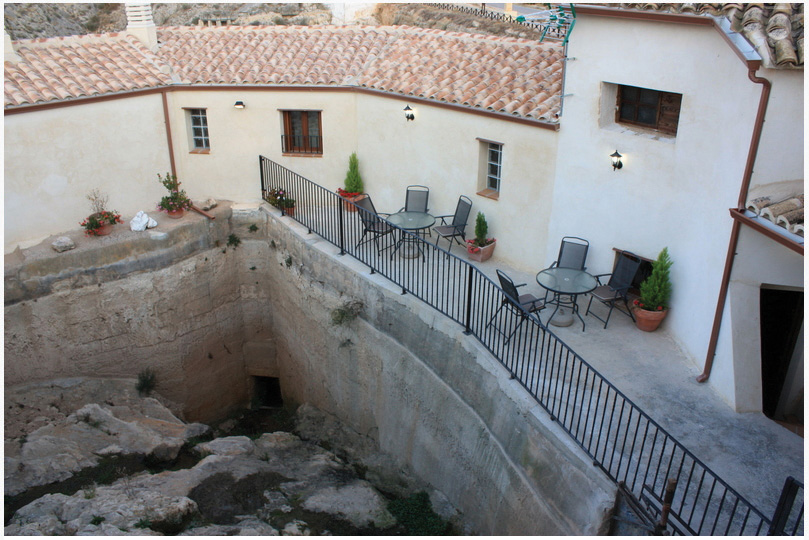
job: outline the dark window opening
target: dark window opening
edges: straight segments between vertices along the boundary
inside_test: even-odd
[[[646,127],[670,135],[676,135],[677,131],[682,98],[681,94],[672,93],[623,85],[619,85],[618,92],[616,122]]]
[[[271,377],[264,377],[254,376],[254,402],[257,407],[283,407],[283,402],[279,378]]]
[[[287,153],[295,153],[323,155],[322,141],[321,116],[320,111],[282,111],[283,117],[282,152]]]
[[[188,109],[191,122],[193,149],[205,150],[210,149],[210,144],[207,120],[207,116],[206,109]]]
[[[803,426],[803,381],[797,376],[799,363],[802,364],[803,292],[768,288],[762,287],[760,295],[762,403],[762,410],[766,416],[789,426]]]

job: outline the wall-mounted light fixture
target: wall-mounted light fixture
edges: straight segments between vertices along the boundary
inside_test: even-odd
[[[245,108],[245,104],[244,101],[239,100],[235,102],[234,107],[238,109],[243,109]]]
[[[623,165],[621,159],[623,157],[617,150],[612,154],[610,156],[612,160],[612,165],[614,170],[619,169],[621,169]]]
[[[415,119],[415,117],[413,112],[413,108],[412,110],[408,104],[404,109],[406,121],[410,121]]]

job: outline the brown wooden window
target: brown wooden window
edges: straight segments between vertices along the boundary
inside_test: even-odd
[[[631,86],[621,85],[618,90],[618,103],[616,117],[616,122],[646,127],[670,135],[676,135],[682,98],[681,94],[658,91]]]
[[[323,151],[322,140],[321,111],[282,111],[283,117],[282,152],[286,153],[322,155]]]

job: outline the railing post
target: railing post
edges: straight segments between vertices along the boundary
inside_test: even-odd
[[[785,535],[785,528],[795,501],[800,484],[791,475],[786,479],[767,534],[769,536],[781,536]]]
[[[473,271],[474,267],[470,264],[468,265],[467,288],[467,301],[465,321],[465,329],[464,334],[468,335],[472,333],[471,326],[472,300],[473,293],[472,289],[473,275]]]
[[[667,527],[669,515],[677,483],[677,479],[673,478],[669,478],[666,485],[660,519],[655,526],[655,535],[662,535]]]
[[[344,206],[342,198],[338,197],[338,207],[339,245],[340,251],[339,255],[345,255],[344,238],[345,233],[344,230]]]
[[[260,173],[260,177],[262,196],[263,200],[266,196],[265,170],[264,156],[259,155]]]

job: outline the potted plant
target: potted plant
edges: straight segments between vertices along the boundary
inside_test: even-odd
[[[475,228],[475,238],[467,240],[467,250],[469,259],[474,261],[481,262],[488,260],[492,256],[496,243],[496,238],[488,238],[488,225],[483,213],[479,212],[477,214]]]
[[[338,195],[350,202],[344,202],[346,211],[352,212],[356,212],[356,206],[351,203],[363,197],[364,193],[364,188],[362,179],[359,172],[358,158],[355,151],[349,158],[349,168],[344,183],[344,188],[337,188]]]
[[[665,247],[659,254],[657,260],[652,263],[652,271],[648,278],[643,281],[640,286],[640,297],[634,301],[634,313],[637,327],[643,331],[651,332],[656,330],[668,312],[669,304],[672,288],[669,275],[672,262]]]
[[[282,189],[274,188],[269,190],[266,199],[271,205],[282,210],[287,215],[294,215],[296,200],[290,197],[288,192]]]
[[[169,192],[169,195],[163,197],[157,207],[158,211],[166,212],[169,217],[176,219],[183,217],[185,210],[189,209],[192,205],[191,201],[187,196],[184,190],[179,189],[181,182],[178,181],[176,175],[167,172],[165,178],[158,173],[158,179]]]
[[[86,198],[91,202],[93,213],[79,224],[85,229],[85,236],[102,236],[109,235],[112,231],[112,225],[118,223],[122,223],[121,216],[115,211],[109,211],[105,208],[109,197],[102,193],[97,189],[92,189]]]

